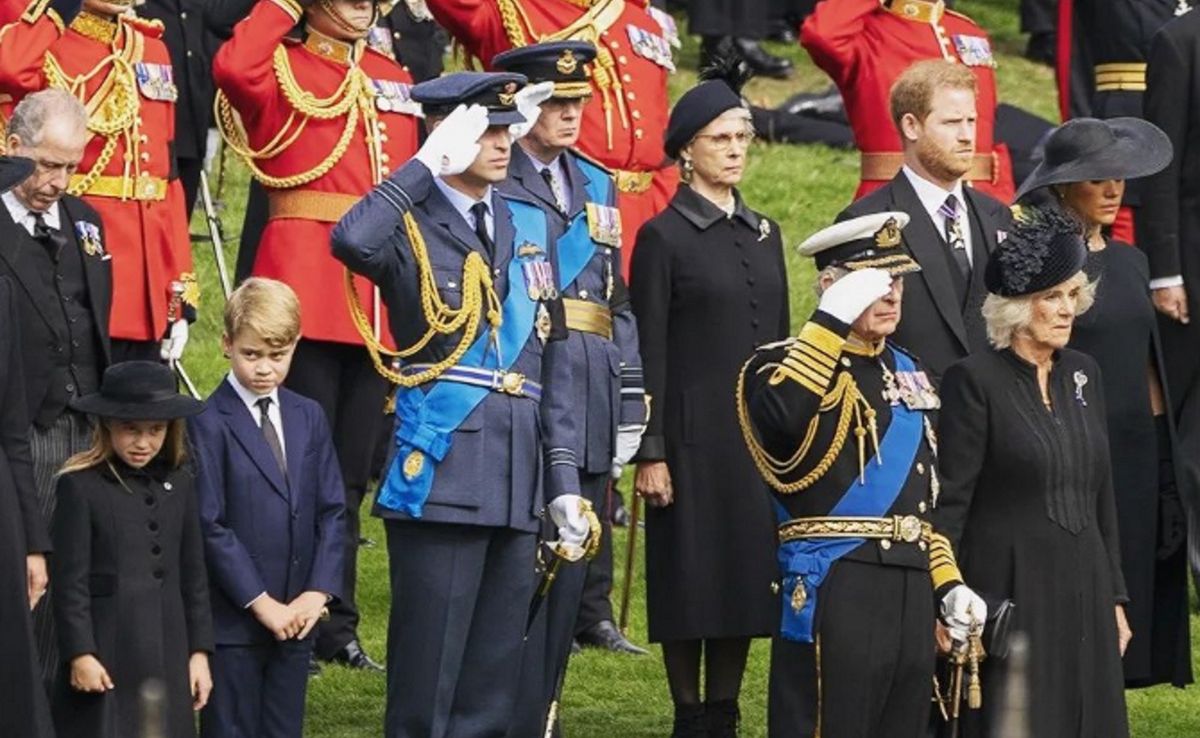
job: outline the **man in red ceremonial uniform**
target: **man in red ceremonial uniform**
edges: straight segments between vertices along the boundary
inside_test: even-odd
[[[49,87],[64,89],[79,97],[88,110],[90,139],[79,167],[70,180],[68,192],[81,196],[101,214],[113,265],[113,296],[110,327],[114,363],[130,358],[178,360],[186,343],[188,319],[193,319],[199,291],[193,268],[183,194],[173,161],[175,87],[169,53],[161,40],[162,24],[133,16],[129,3],[84,0],[81,12],[79,2],[34,0],[17,21],[0,32],[0,90],[14,104],[27,94]]]
[[[668,117],[667,76],[675,70],[670,49],[678,42],[673,18],[642,0],[427,0],[434,17],[474,56],[490,67],[493,56],[508,49],[548,40],[582,40],[596,44],[599,54],[589,72],[595,94],[583,111],[582,131],[577,147],[585,154],[613,171],[617,185],[623,237],[622,265],[627,276],[635,234],[643,223],[666,207],[678,184],[677,170],[663,157],[663,139]]]
[[[978,189],[1004,202],[1011,202],[1015,190],[1007,147],[994,141],[997,98],[993,55],[987,33],[969,18],[946,8],[943,0],[823,0],[801,26],[801,44],[839,87],[861,156],[861,181],[855,197],[861,197],[883,186],[895,176],[904,162],[896,127],[889,125],[889,92],[897,77],[916,61],[939,58],[964,64],[971,68],[978,80],[976,145],[975,158],[965,180]]]
[[[387,383],[375,370],[369,351],[393,345],[378,291],[363,277],[352,278],[359,319],[353,318],[344,267],[331,256],[329,236],[334,224],[365,194],[413,155],[417,147],[417,107],[410,98],[411,76],[393,59],[368,47],[365,39],[378,11],[373,0],[319,0],[303,6],[293,0],[260,0],[215,57],[213,73],[218,89],[217,122],[230,148],[242,156],[268,193],[269,215],[250,273],[284,281],[298,293],[302,309],[301,337],[287,381],[288,387],[319,402],[328,416],[345,484],[348,515],[345,596],[331,606],[331,620],[319,628],[316,656],[357,668],[380,669],[361,649],[357,636],[358,614],[354,606],[356,555],[359,537],[358,509],[368,483],[372,452],[383,422]],[[301,19],[306,23],[303,42],[287,37]]]

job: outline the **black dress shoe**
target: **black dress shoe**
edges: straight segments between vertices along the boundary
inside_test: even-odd
[[[791,44],[795,44],[798,40],[795,29],[796,25],[793,21],[786,19],[777,19],[770,22],[767,38],[772,41],[782,43]]]
[[[328,660],[332,663],[341,664],[353,669],[376,672],[385,672],[385,667],[371,659],[362,648],[360,642],[356,639],[351,641]]]
[[[694,705],[676,704],[674,710],[674,720],[671,738],[707,738],[708,734],[706,718],[705,706],[701,704]]]
[[[772,55],[762,48],[758,41],[752,39],[736,38],[732,40],[733,48],[757,75],[779,79],[787,79],[793,74],[793,63],[788,59]]]
[[[601,648],[612,652],[636,655],[646,655],[648,651],[632,643],[620,632],[612,621],[604,620],[577,634],[576,639],[583,647]]]
[[[708,738],[737,738],[740,719],[740,713],[736,699],[729,700],[705,701],[705,724]]]
[[[619,498],[615,502],[610,518],[610,522],[614,527],[623,528],[628,526],[630,519],[630,514],[628,509]]]

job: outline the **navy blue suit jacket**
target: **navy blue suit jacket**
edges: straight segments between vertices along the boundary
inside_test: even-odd
[[[197,495],[211,585],[214,628],[217,645],[242,645],[271,641],[273,637],[245,606],[263,592],[286,604],[304,591],[319,591],[340,597],[343,582],[345,523],[344,488],[327,421],[318,403],[280,387],[279,392],[281,421],[288,472],[282,473],[256,420],[227,380],[223,380],[207,401],[205,409],[187,423],[197,462]]]

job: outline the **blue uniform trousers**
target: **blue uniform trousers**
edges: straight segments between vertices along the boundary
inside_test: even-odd
[[[312,636],[304,640],[242,645],[218,645],[209,662],[214,686],[209,704],[201,713],[200,738],[298,738],[302,737],[309,663],[313,647]]]
[[[389,623],[387,665],[388,694],[385,727],[386,738],[488,738],[504,736],[517,709],[525,625],[536,582],[531,575],[535,560],[536,534],[508,528],[385,519],[393,600]]]

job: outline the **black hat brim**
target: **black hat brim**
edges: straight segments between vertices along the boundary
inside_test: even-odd
[[[181,395],[149,402],[123,402],[104,397],[99,392],[71,400],[70,405],[74,410],[99,417],[123,420],[172,420],[196,415],[203,410],[204,406],[200,401]]]
[[[1134,179],[1154,174],[1169,166],[1173,155],[1173,148],[1169,138],[1159,128],[1144,120],[1126,117],[1103,121],[1115,134],[1116,142],[1089,156],[1058,164],[1050,164],[1042,160],[1017,191],[1015,200],[1045,186],[1078,182]]]
[[[29,158],[13,156],[0,156],[0,193],[8,191],[32,175],[36,167],[35,162]]]

